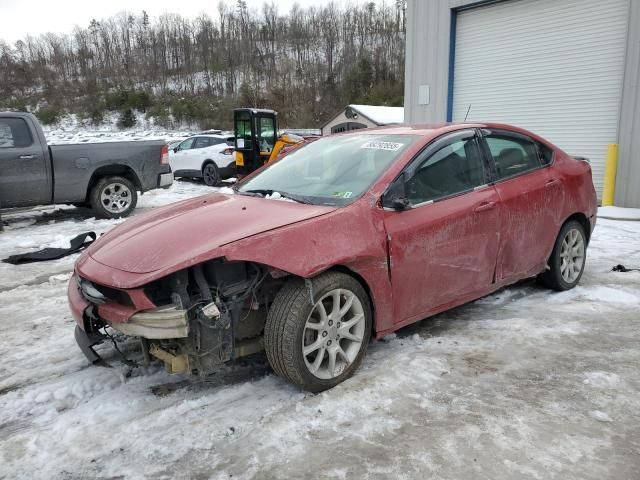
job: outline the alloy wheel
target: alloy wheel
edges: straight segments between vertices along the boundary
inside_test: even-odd
[[[561,246],[560,257],[560,272],[565,282],[572,283],[579,277],[583,267],[585,259],[584,239],[581,233],[576,229],[570,229],[567,232]]]
[[[325,294],[321,299],[316,302],[305,324],[302,341],[302,351],[306,367],[311,374],[321,379],[332,379],[337,377],[345,371],[357,357],[364,339],[365,327],[365,315],[363,307],[357,296],[348,289],[334,289]]]
[[[132,194],[129,188],[125,185],[118,182],[108,184],[104,187],[100,195],[100,200],[105,209],[110,212],[116,214],[124,212],[129,206],[132,200]]]
[[[218,183],[218,176],[215,165],[209,163],[204,167],[203,172],[203,178],[206,185],[213,186]]]

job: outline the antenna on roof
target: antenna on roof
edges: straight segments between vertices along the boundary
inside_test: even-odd
[[[471,104],[470,104],[467,110],[464,120],[464,122],[466,122],[471,108]]]

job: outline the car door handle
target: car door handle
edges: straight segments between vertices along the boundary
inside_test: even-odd
[[[560,183],[560,181],[556,178],[552,178],[546,182],[545,187],[551,187],[556,185]]]
[[[36,155],[28,154],[24,155],[20,155],[19,158],[20,159],[35,159],[36,157]]]
[[[488,202],[484,202],[478,205],[474,208],[474,212],[481,212],[486,211],[492,209],[496,206],[496,202],[490,201]]]

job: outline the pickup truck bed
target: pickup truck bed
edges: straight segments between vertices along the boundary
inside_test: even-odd
[[[77,144],[55,145],[49,146],[50,155],[52,159],[54,188],[52,203],[66,203],[83,202],[87,199],[88,190],[77,189],[77,184],[86,185],[89,190],[97,179],[107,175],[124,175],[133,180],[138,190],[143,192],[167,185],[162,185],[162,174],[171,174],[170,166],[159,163],[162,148],[166,143],[162,141],[131,141],[129,142],[112,142],[89,144]]]
[[[24,207],[57,203],[89,204],[95,209],[98,216],[114,218],[129,215],[137,203],[137,192],[143,192],[156,188],[168,187],[174,181],[168,161],[168,147],[164,141],[148,141],[95,143],[48,146],[41,127],[33,115],[26,113],[0,113],[0,208]]]

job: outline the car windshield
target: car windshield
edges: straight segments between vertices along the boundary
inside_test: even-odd
[[[391,135],[367,133],[353,135],[335,136],[319,139],[292,152],[238,187],[238,193],[265,195],[277,193],[285,197],[305,203],[321,204],[342,206],[350,203],[362,195],[385,170],[419,137],[414,135]]]

